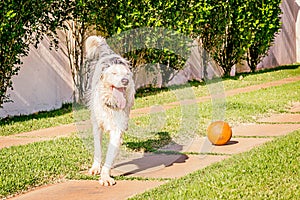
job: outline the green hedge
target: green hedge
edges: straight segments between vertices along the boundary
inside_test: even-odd
[[[204,48],[223,69],[226,75],[229,73],[232,66],[238,63],[243,59],[247,59],[252,70],[254,71],[261,58],[266,55],[267,51],[280,27],[280,17],[281,11],[279,7],[281,0],[266,0],[262,1],[252,0],[229,0],[225,1],[219,0],[188,1],[172,0],[161,1],[155,0],[137,1],[139,0],[123,1],[121,0],[109,7],[103,9],[102,15],[99,19],[98,24],[98,28],[108,36],[111,36],[125,31],[142,27],[161,27],[179,32],[193,38],[199,37]],[[153,60],[157,61],[156,57],[152,57]]]

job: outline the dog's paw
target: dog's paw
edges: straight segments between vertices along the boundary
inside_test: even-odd
[[[109,176],[101,176],[100,180],[99,181],[100,185],[105,186],[112,186],[116,184],[115,180]]]
[[[92,164],[94,165],[90,168],[89,173],[91,175],[95,175],[100,174],[101,169],[100,164]]]

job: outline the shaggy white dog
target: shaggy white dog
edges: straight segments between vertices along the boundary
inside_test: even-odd
[[[91,120],[93,128],[94,142],[94,161],[89,173],[92,174],[96,174],[100,173],[100,184],[106,186],[110,186],[115,184],[114,179],[110,177],[110,171],[114,160],[117,155],[121,141],[122,133],[127,130],[130,110],[133,105],[135,91],[131,72],[129,68],[129,62],[111,50],[103,37],[92,36],[87,39],[86,44],[87,61],[94,65],[94,72],[91,84],[91,91],[89,103],[89,107],[91,112]],[[110,135],[110,137],[105,162],[101,169],[102,154],[101,149],[102,134],[107,131]]]

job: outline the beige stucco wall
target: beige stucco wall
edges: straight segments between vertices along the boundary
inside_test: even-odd
[[[49,51],[49,41],[46,39],[41,42],[38,49],[32,47],[28,56],[22,59],[23,63],[18,75],[13,77],[13,90],[8,91],[14,103],[5,103],[3,109],[0,109],[0,117],[5,117],[15,115],[34,113],[40,111],[49,110],[61,107],[62,103],[72,101],[73,88],[71,74],[68,67],[67,57],[64,54],[60,49],[56,51],[55,50]]]
[[[296,4],[295,7],[298,7],[298,11],[296,21],[296,50],[297,58],[297,62],[300,63],[300,12],[299,14],[300,10],[300,0],[296,0]]]
[[[282,28],[278,36],[275,38],[274,45],[270,48],[269,55],[263,59],[261,63],[258,66],[258,68],[267,68],[296,63],[297,61],[297,57],[296,34],[296,25],[299,21],[297,23],[297,16],[299,8],[295,0],[283,0],[281,4],[281,8],[283,13],[282,16]]]

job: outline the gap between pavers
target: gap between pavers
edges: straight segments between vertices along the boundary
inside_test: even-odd
[[[65,200],[105,200],[103,199],[111,200],[115,200],[126,199],[137,194],[153,188],[165,183],[167,181],[137,181],[135,180],[131,181],[119,180],[116,185],[109,187],[104,187],[99,184],[98,181],[68,181],[64,183],[61,183],[43,187],[37,189],[10,199],[15,200],[56,200],[60,199]]]

